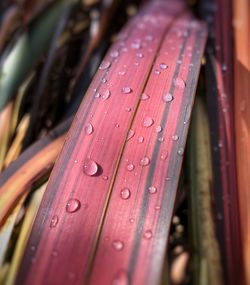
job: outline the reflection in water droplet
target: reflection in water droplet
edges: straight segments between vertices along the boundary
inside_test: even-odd
[[[112,51],[110,54],[111,57],[113,58],[117,58],[119,56],[119,52],[117,51]]]
[[[145,93],[142,93],[141,97],[142,98],[140,99],[144,101],[149,99],[151,97]]]
[[[91,135],[94,131],[94,129],[91,123],[90,123],[86,124],[86,125],[84,129],[86,135]]]
[[[173,135],[172,138],[173,141],[178,141],[179,137],[178,135]]]
[[[131,195],[130,189],[128,188],[123,188],[120,193],[121,198],[125,200],[129,199]]]
[[[123,94],[127,94],[132,93],[132,89],[130,87],[126,86],[124,87],[123,87],[121,91]]]
[[[157,126],[155,129],[156,132],[159,133],[162,131],[162,127],[161,126]]]
[[[163,63],[160,63],[160,68],[163,69],[163,70],[168,68],[167,64]]]
[[[80,201],[76,199],[72,199],[68,200],[68,201],[66,205],[66,211],[69,213],[73,213],[80,209],[81,205]]]
[[[135,167],[133,167],[135,166],[131,163],[127,165],[127,170],[129,171],[133,171]]]
[[[144,139],[144,137],[143,136],[139,136],[137,140],[139,144],[140,142],[140,144],[143,143]]]
[[[171,102],[174,98],[172,94],[168,93],[166,94],[164,94],[162,98],[163,101],[167,103]]]
[[[113,248],[118,251],[121,251],[124,247],[124,243],[123,242],[118,240],[114,240],[112,243]]]
[[[112,284],[110,285],[129,285],[129,282],[127,274],[124,270],[122,270],[117,273],[112,281]]]
[[[155,194],[157,192],[157,188],[154,186],[150,186],[148,189],[149,193],[151,194]]]
[[[140,165],[142,166],[146,166],[150,164],[150,159],[146,156],[144,157],[140,160]]]
[[[153,234],[152,235],[152,231],[151,230],[147,230],[147,232],[146,230],[143,236],[145,239],[151,239]]]
[[[83,171],[86,175],[91,176],[95,175],[98,171],[98,165],[95,161],[91,159],[87,159],[87,161],[86,159],[83,165]]]
[[[178,88],[184,89],[186,87],[186,83],[185,82],[182,78],[178,77],[175,79],[174,80],[174,86]]]
[[[147,128],[153,125],[154,121],[151,117],[145,117],[143,123],[143,127],[146,127]]]
[[[136,133],[132,130],[129,130],[129,132],[127,136],[127,141],[131,139],[135,134]]]
[[[57,223],[58,225],[59,217],[56,215],[54,215],[51,220],[50,225],[51,228],[56,227]]]
[[[181,146],[178,150],[178,153],[181,157],[184,153],[184,148],[182,147]]]
[[[104,70],[110,67],[111,65],[112,64],[108,61],[103,61],[99,67],[100,70]]]
[[[111,95],[111,94],[110,90],[106,89],[108,90],[105,90],[102,96],[102,98],[103,100],[107,100]]]

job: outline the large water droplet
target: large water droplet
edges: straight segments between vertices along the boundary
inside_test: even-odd
[[[168,93],[166,94],[164,94],[162,98],[163,101],[167,103],[171,102],[174,98],[172,94]]]
[[[50,225],[51,228],[56,227],[57,223],[58,225],[59,217],[56,215],[54,215],[51,220]]]
[[[150,117],[145,117],[143,123],[143,127],[146,127],[147,128],[153,125],[154,124],[154,120]]]
[[[91,135],[94,131],[94,129],[91,123],[90,123],[86,124],[86,125],[84,129],[86,135]]]
[[[174,83],[175,87],[183,89],[186,87],[186,83],[182,78],[178,77],[175,79],[174,78]]]
[[[68,201],[66,205],[66,211],[69,213],[73,213],[80,209],[81,205],[80,201],[76,199],[72,199],[68,200]]]
[[[124,247],[124,243],[122,241],[118,240],[114,240],[112,243],[113,248],[118,251],[121,251]]]
[[[103,61],[99,67],[100,70],[104,70],[109,68],[111,65],[112,64],[108,61]]]
[[[144,137],[143,136],[139,136],[137,140],[139,144],[140,142],[140,144],[143,143],[144,139]]]
[[[141,97],[142,98],[140,99],[144,101],[149,99],[151,97],[145,93],[142,93]]]
[[[83,170],[86,175],[91,176],[95,175],[98,171],[98,165],[95,161],[91,159],[87,159],[87,161],[86,159],[83,165]]]
[[[168,68],[167,64],[163,63],[159,63],[161,64],[159,65],[162,70],[163,68],[163,70]]]
[[[129,132],[127,136],[127,141],[131,139],[135,134],[136,133],[132,130],[129,130]]]
[[[102,98],[103,100],[107,100],[111,95],[111,94],[110,90],[106,89],[108,90],[105,90],[102,96]]]
[[[135,166],[131,163],[127,165],[127,170],[129,171],[133,171],[135,167]]]
[[[121,198],[125,200],[129,199],[131,195],[130,189],[128,188],[123,188],[120,193]]]
[[[140,160],[140,165],[142,166],[146,166],[150,164],[150,159],[146,156],[144,157]]]
[[[154,186],[150,186],[148,189],[149,193],[151,194],[155,194],[157,192],[157,188]]]
[[[126,74],[126,71],[122,71],[124,70],[118,72],[118,74],[122,76]]]
[[[132,89],[130,87],[126,86],[124,87],[123,87],[121,91],[123,94],[127,94],[132,93]]]
[[[143,236],[145,239],[151,239],[153,235],[151,230],[147,230],[147,232],[146,230]]]

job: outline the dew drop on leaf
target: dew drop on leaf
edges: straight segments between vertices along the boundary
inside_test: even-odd
[[[103,61],[99,67],[100,70],[104,70],[108,69],[111,65],[112,64],[108,61]]]
[[[162,72],[161,71],[157,69],[153,72],[157,75],[158,75]]]
[[[140,160],[140,165],[142,166],[146,166],[150,164],[150,159],[146,156],[144,157]]]
[[[79,210],[81,206],[81,204],[79,200],[75,199],[69,199],[66,205],[66,211],[69,213],[73,213]]]
[[[162,98],[163,101],[167,103],[171,102],[174,98],[172,94],[168,93],[166,94],[164,94]]]
[[[111,94],[110,90],[106,89],[108,90],[105,90],[102,96],[102,98],[103,100],[107,100],[111,95]]]
[[[86,175],[91,176],[95,175],[98,171],[98,165],[95,161],[91,159],[87,159],[87,161],[86,159],[83,165],[83,171]]]
[[[154,120],[150,117],[145,117],[143,123],[143,127],[146,127],[147,128],[153,125],[154,124]]]
[[[178,153],[181,157],[184,153],[184,148],[182,147],[181,146],[178,150]]]
[[[94,131],[94,129],[91,123],[90,123],[86,124],[86,125],[84,129],[86,135],[91,135]]]
[[[130,87],[126,86],[122,88],[121,92],[124,94],[128,94],[132,93],[132,89]]]
[[[151,97],[145,93],[142,93],[141,96],[141,100],[143,100],[144,101],[149,99]]]
[[[154,186],[150,186],[148,189],[149,193],[151,194],[155,194],[157,192],[157,188]]]
[[[184,89],[186,87],[186,83],[182,78],[178,77],[174,79],[174,86],[178,88]]]
[[[129,199],[131,195],[131,193],[129,189],[130,188],[123,188],[120,193],[120,197],[125,200]]]
[[[144,238],[149,240],[150,239],[151,239],[153,235],[151,230],[147,230],[147,232],[146,230],[143,236]]]
[[[56,215],[54,215],[51,220],[50,222],[50,226],[51,228],[56,227],[57,223],[58,225],[59,217]]]
[[[158,134],[159,133],[162,131],[162,127],[160,125],[156,127],[155,130]]]
[[[178,141],[179,137],[178,135],[173,135],[172,138],[173,141]]]
[[[159,67],[160,65],[160,69],[164,69],[163,70],[168,68],[167,64],[163,63],[160,63]]]
[[[127,170],[129,171],[133,171],[135,167],[135,166],[131,163],[127,165]]]
[[[113,248],[118,251],[121,251],[124,247],[124,243],[122,241],[118,240],[114,240],[112,243]]]
[[[144,137],[143,136],[139,136],[137,140],[139,144],[140,142],[140,144],[143,143],[144,139]]]

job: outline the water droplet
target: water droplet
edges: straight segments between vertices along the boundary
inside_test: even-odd
[[[154,124],[154,120],[150,117],[145,117],[143,123],[143,127],[146,127],[147,128],[153,125]]]
[[[87,159],[87,161],[86,159],[83,165],[83,170],[86,175],[91,176],[95,175],[98,171],[98,165],[95,161],[91,159]]]
[[[136,56],[139,58],[143,58],[145,56],[141,53],[136,53]]]
[[[131,48],[134,49],[140,49],[141,48],[141,44],[140,43],[134,42],[135,43],[131,43]]]
[[[166,94],[164,94],[162,98],[163,101],[167,103],[171,102],[174,98],[172,94],[168,93]]]
[[[181,157],[184,153],[184,148],[182,147],[181,146],[178,150],[178,153]]]
[[[107,81],[107,79],[106,78],[102,78],[101,81],[102,83],[106,83]]]
[[[116,128],[119,128],[120,126],[117,122],[115,125]]]
[[[124,243],[123,242],[118,240],[114,240],[112,243],[113,248],[118,251],[121,251],[124,247]]]
[[[125,200],[129,199],[131,195],[131,193],[129,189],[130,188],[123,188],[120,193],[121,198]]]
[[[159,63],[161,64],[159,65],[162,70],[163,68],[163,70],[168,68],[167,64],[163,63]]]
[[[164,137],[159,137],[158,140],[159,142],[163,142],[164,141]]]
[[[126,74],[126,71],[119,71],[118,74],[122,76]]]
[[[127,94],[132,93],[132,89],[130,87],[126,86],[124,87],[123,87],[121,91],[123,94]]]
[[[144,157],[140,160],[140,165],[142,166],[146,166],[150,164],[150,159],[146,156]]]
[[[139,136],[137,140],[139,144],[140,142],[140,144],[143,143],[144,139],[144,137],[143,136]]]
[[[133,171],[135,167],[135,166],[131,163],[127,165],[127,170],[129,171]]]
[[[128,107],[124,110],[126,110],[126,112],[131,112],[131,108]]]
[[[127,278],[127,273],[123,270],[122,270],[116,274],[112,282],[112,285],[129,285],[128,276]]]
[[[179,138],[179,136],[177,135],[173,135],[172,138],[173,141],[177,141]]]
[[[129,221],[130,223],[134,223],[135,221],[135,219],[134,218],[130,218]]]
[[[73,213],[80,209],[81,205],[80,201],[76,199],[69,199],[66,205],[66,211],[69,213]]]
[[[156,133],[160,133],[162,131],[162,127],[160,125],[155,128]]]
[[[153,235],[151,230],[147,230],[147,232],[146,230],[143,236],[144,238],[149,240],[150,239],[151,239]]]
[[[162,72],[161,71],[157,69],[153,72],[157,75],[158,75]]]
[[[168,152],[163,152],[160,157],[161,160],[166,160],[168,156]]]
[[[107,100],[111,95],[111,93],[108,89],[106,90],[105,90],[102,96],[103,101],[104,100]]]
[[[175,87],[183,89],[186,87],[186,83],[185,82],[182,78],[178,77],[175,79],[174,78],[174,83]]]
[[[101,96],[99,92],[96,92],[94,96],[96,97],[94,98],[100,98]]]
[[[131,139],[135,134],[135,133],[132,129],[130,130],[129,131],[129,132],[127,136],[127,141]]]
[[[108,176],[104,175],[102,177],[103,180],[108,180]]]
[[[161,207],[158,205],[156,207],[155,205],[155,210],[160,210]]]
[[[108,69],[111,65],[112,64],[108,61],[103,61],[99,67],[100,70],[104,70]]]
[[[56,215],[54,215],[51,220],[50,225],[51,228],[56,227],[57,223],[58,225],[59,217]]]
[[[157,188],[154,186],[150,186],[148,189],[149,193],[151,194],[155,194],[157,192]]]
[[[141,100],[143,100],[144,101],[149,99],[151,97],[145,93],[142,93],[141,96]]]
[[[117,58],[119,56],[119,52],[117,51],[112,51],[110,54],[111,57],[113,58]]]
[[[86,135],[91,135],[94,131],[94,129],[91,123],[90,123],[86,124],[86,125],[84,129]]]

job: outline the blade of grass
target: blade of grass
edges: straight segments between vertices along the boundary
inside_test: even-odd
[[[44,283],[63,284],[73,280],[75,284],[115,284],[120,277],[134,284],[156,284],[161,275],[162,263],[165,251],[169,225],[174,205],[175,196],[195,89],[202,55],[206,38],[205,28],[191,16],[183,15],[177,22],[173,21],[184,9],[183,3],[178,1],[153,1],[141,11],[125,28],[102,63],[85,96],[70,130],[66,144],[54,168],[32,231],[16,282],[20,284]],[[132,185],[138,186],[138,197],[135,189],[129,198],[120,199],[124,179]],[[159,182],[158,194],[149,200],[148,183]],[[135,137],[129,129],[131,125],[134,132],[145,135],[143,145],[130,143]],[[138,166],[146,150],[151,160],[150,167]],[[142,239],[146,226],[157,226],[157,230],[151,228],[153,237],[147,232],[147,238]],[[169,159],[165,161],[158,159],[164,150],[169,151]],[[131,206],[136,216],[134,224],[130,226],[129,218],[131,213]],[[144,91],[152,99],[141,102],[141,96]],[[51,254],[54,250],[58,251],[58,259],[51,261]],[[39,256],[37,263],[30,264],[31,259]],[[161,128],[154,128],[161,123],[164,131],[160,135]],[[147,157],[141,162],[147,166]],[[29,250],[31,245],[35,247],[34,251]],[[139,187],[138,179],[143,178]],[[175,96],[171,104],[171,96]],[[165,94],[172,91],[173,95]]]

